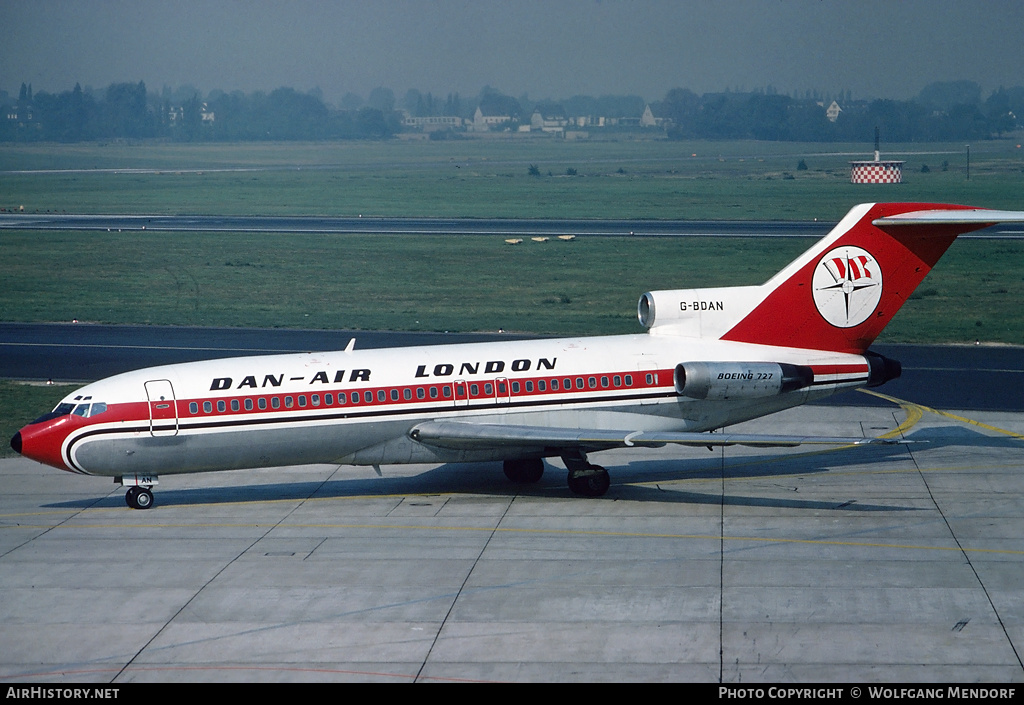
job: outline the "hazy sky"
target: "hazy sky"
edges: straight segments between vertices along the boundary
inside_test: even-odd
[[[453,91],[471,99],[487,84],[515,97],[562,98],[578,94],[638,94],[649,100],[661,99],[672,86],[698,92],[774,87],[782,93],[815,89],[825,92],[852,91],[855,98],[911,98],[933,81],[968,79],[980,83],[985,93],[1000,86],[1024,85],[1024,0],[161,0],[0,0],[0,87],[16,95],[21,82],[31,83],[35,91],[68,91],[76,83],[101,89],[114,82],[143,80],[151,91],[189,84],[205,92],[215,89],[253,91],[288,86],[304,91],[319,87],[330,102],[350,91],[365,96],[376,86],[391,87],[399,101],[409,87],[443,96]]]

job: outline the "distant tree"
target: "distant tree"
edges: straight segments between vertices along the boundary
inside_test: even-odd
[[[462,116],[462,109],[461,102],[458,92],[454,93],[449,93],[446,99],[443,114],[446,116]]]
[[[367,105],[385,114],[392,112],[395,107],[395,97],[393,92],[390,88],[382,87],[377,87],[372,90],[368,96]]]
[[[201,135],[202,125],[202,103],[199,98],[198,94],[193,94],[193,96],[184,103],[182,107],[182,116],[181,125],[182,137],[187,141],[195,141],[199,139]]]
[[[134,83],[112,83],[107,89],[105,97],[105,126],[111,135],[115,137],[141,138],[152,136],[154,124],[147,110],[147,94],[144,82]]]
[[[342,98],[341,103],[341,107],[346,110],[355,111],[362,107],[365,102],[361,96],[352,92],[346,92]]]
[[[957,105],[966,105],[979,106],[981,102],[981,86],[974,81],[964,80],[959,81],[937,82],[927,85],[919,94],[916,101],[926,109],[932,111],[947,111]]]
[[[674,88],[668,91],[661,105],[663,115],[670,120],[672,124],[668,131],[669,137],[675,139],[688,138],[696,136],[697,125],[700,109],[700,98],[694,93],[688,89]]]

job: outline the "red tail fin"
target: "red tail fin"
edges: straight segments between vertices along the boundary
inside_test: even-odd
[[[761,287],[764,296],[746,315],[720,338],[728,340],[780,346],[862,353],[868,348],[958,235],[1001,222],[1024,222],[1024,212],[989,211],[951,205],[891,203],[857,205],[831,233]]]

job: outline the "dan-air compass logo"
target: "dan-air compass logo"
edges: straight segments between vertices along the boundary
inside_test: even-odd
[[[882,272],[877,260],[865,250],[855,246],[843,246],[828,252],[819,262],[814,271],[812,283],[814,301],[819,312],[833,326],[847,328],[859,325],[871,316],[880,300],[882,292]]]

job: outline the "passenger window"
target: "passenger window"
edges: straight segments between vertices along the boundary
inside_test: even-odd
[[[518,394],[520,391],[520,383],[517,381],[513,381],[511,384],[511,389],[514,394]]]
[[[546,383],[543,379],[537,382],[538,391],[542,392],[546,391]]]
[[[305,395],[299,395],[298,398],[298,406],[301,407],[306,407],[307,403],[307,400]]]
[[[576,379],[576,388],[579,389],[583,389],[584,387],[584,381],[582,377]]]
[[[392,401],[398,401],[399,399],[399,391],[396,389],[392,389],[390,392],[390,396]]]
[[[328,393],[324,395],[324,401],[325,405],[329,406],[333,406],[333,393]],[[343,398],[343,396],[339,395],[339,404]]]
[[[654,383],[654,378],[652,374],[647,372],[646,377],[646,382],[649,386],[650,385]]]
[[[436,387],[431,387],[430,390],[430,398],[435,400],[438,396],[438,391]]]
[[[526,381],[525,384],[525,391],[529,393],[534,391],[534,386],[532,381]]]
[[[378,390],[377,396],[378,400],[378,401],[382,402],[386,401],[386,394],[384,390]]]
[[[451,398],[452,394],[452,390],[450,386],[444,386],[442,389],[444,398]]]
[[[613,383],[615,387],[620,387],[622,383],[622,380],[620,375],[615,375],[613,378]]]
[[[224,400],[218,400],[217,403],[217,411],[222,413],[226,411],[226,404]]]
[[[631,387],[633,385],[633,381],[632,376],[627,374],[624,378],[625,384],[627,387]]]
[[[257,402],[258,408],[261,410],[265,410],[267,407],[267,403],[266,398],[259,398]]]
[[[364,401],[367,403],[372,403],[373,401],[373,396],[372,392],[368,391],[364,391]]]
[[[240,407],[239,402],[237,399],[232,399],[230,403],[232,412],[233,411],[239,411]]]
[[[189,410],[190,414],[194,414],[192,415],[198,414],[198,403],[192,401],[189,405]]]
[[[559,381],[556,379],[552,379],[551,382],[551,387],[552,391],[557,391],[559,388]]]
[[[409,388],[405,388],[403,391],[403,398],[408,401],[412,399],[412,390]]]
[[[420,387],[418,387],[416,393],[417,399],[421,400],[425,398],[425,392],[424,388]]]
[[[280,399],[277,397],[273,397],[271,401],[271,404],[272,408],[276,409],[280,408]]]
[[[479,385],[474,383],[470,385],[470,393],[473,398],[479,396]]]
[[[292,408],[294,405],[294,400],[292,396],[286,396],[284,400],[285,408]]]
[[[486,396],[492,396],[493,394],[493,387],[491,383],[485,383],[484,388],[484,392]]]
[[[602,376],[601,379],[601,385],[604,389],[605,388],[609,387],[609,380],[607,376]]]
[[[244,407],[246,411],[250,411],[253,410],[253,400],[250,398],[246,398],[244,401]]]
[[[212,403],[209,401],[204,401],[203,405],[203,409],[204,413],[212,413],[213,407],[212,408]]]
[[[320,405],[320,398],[318,394],[315,394],[311,396],[311,400],[312,406],[317,407]]]

